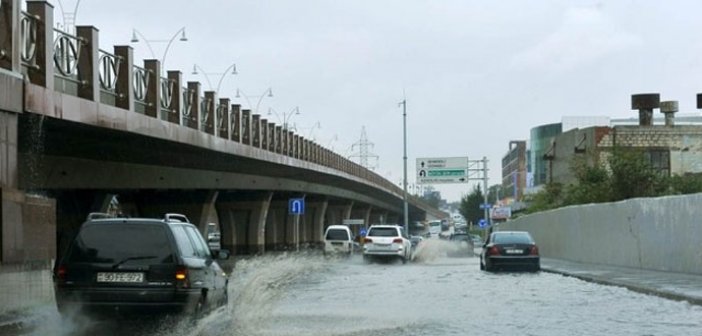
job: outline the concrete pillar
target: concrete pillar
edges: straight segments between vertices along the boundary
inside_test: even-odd
[[[220,98],[219,101],[217,117],[217,134],[220,138],[229,139],[230,137],[230,102],[229,98]]]
[[[130,111],[134,111],[134,105],[135,97],[133,87],[133,67],[134,63],[133,48],[130,46],[114,46],[114,54],[122,59],[121,60],[118,69],[119,73],[116,84],[116,92],[118,95],[115,106]]]
[[[251,118],[251,143],[253,147],[260,148],[261,146],[261,122],[260,115],[256,114],[254,114]]]
[[[354,204],[353,208],[351,212],[351,219],[363,219],[364,223],[363,227],[367,227],[371,225],[376,223],[371,222],[371,218],[372,206],[364,204],[358,203],[359,204]],[[359,234],[360,232],[361,225],[355,225],[351,227],[352,231],[355,235]]]
[[[230,139],[235,142],[241,142],[241,120],[240,105],[236,104],[232,104],[230,114],[230,131],[231,135]]]
[[[283,136],[282,138],[283,133],[282,126],[275,126],[275,152],[280,154],[283,153]]]
[[[0,8],[0,14],[3,20],[0,20],[0,32],[6,38],[0,39],[0,67],[16,73],[21,73],[20,27],[21,9],[21,0],[2,0],[2,5]],[[53,38],[45,41],[48,45],[53,45]],[[49,27],[50,31],[53,27],[53,21]],[[42,36],[38,36],[37,39],[42,39]]]
[[[313,216],[306,216],[311,219],[311,225],[307,228],[309,228],[305,243],[312,247],[319,248],[323,246],[323,236],[325,228],[325,220],[327,216],[327,211],[329,204],[329,200],[323,200],[315,202],[310,202],[309,207],[314,210]]]
[[[204,91],[204,101],[202,105],[203,109],[202,113],[201,124],[201,130],[208,134],[215,135],[216,115],[216,92],[212,91]]]
[[[261,148],[265,150],[268,150],[269,146],[269,139],[268,141],[269,135],[269,130],[268,123],[267,119],[261,119],[260,122],[261,143]]]
[[[29,66],[28,75],[29,81],[34,84],[44,87],[50,91],[54,91],[54,49],[53,51],[54,33],[53,28],[54,24],[54,20],[53,16],[54,8],[51,4],[45,1],[27,1],[27,12],[30,14],[39,18],[36,28],[36,40],[34,56]],[[11,37],[11,40],[17,40],[21,37],[18,32],[16,39]],[[31,50],[31,46],[27,46],[28,50],[23,51],[26,53]],[[7,2],[2,5],[4,5],[11,2]]]
[[[159,218],[163,216],[167,213],[180,213],[186,215],[191,222],[198,227],[201,233],[206,233],[207,223],[219,223],[218,215],[215,206],[220,192],[213,190],[160,191],[141,190],[125,196],[119,195],[133,201],[139,211],[138,216],[143,216],[149,218]]]
[[[145,114],[154,118],[160,118],[161,102],[161,65],[159,60],[149,59],[144,61],[144,68],[150,73],[146,88],[146,94],[145,101],[147,104],[145,107]]]
[[[200,130],[201,110],[200,106],[201,104],[201,99],[200,95],[201,91],[201,86],[199,82],[195,82],[189,81],[187,85],[188,92],[186,94],[188,98],[186,101],[186,109],[190,113],[188,114],[186,126],[193,129]]]
[[[100,102],[100,92],[99,67],[99,32],[97,28],[92,26],[76,26],[76,32],[77,36],[87,42],[81,47],[78,65],[78,71],[82,80],[87,81],[78,87],[78,96],[85,99],[95,102]]]
[[[237,196],[236,194],[232,197],[225,197],[217,203],[217,208],[221,221],[221,225],[223,237],[222,242],[223,248],[227,248],[238,253],[246,253],[255,254],[262,253],[266,250],[267,234],[267,225],[270,215],[270,205],[273,194],[272,192],[258,192],[256,193],[247,193]]]
[[[276,125],[273,123],[269,123],[268,126],[268,150],[272,152],[276,151],[276,145],[278,141],[276,137]]]
[[[167,71],[167,78],[173,87],[171,94],[171,100],[169,108],[170,110],[167,120],[172,123],[180,125],[183,125],[183,116],[182,112],[183,104],[183,86],[182,73],[179,71],[176,70],[172,71]]]
[[[241,143],[247,145],[251,145],[251,110],[242,110],[241,117]]]

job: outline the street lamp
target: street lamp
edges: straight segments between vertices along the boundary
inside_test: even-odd
[[[81,0],[77,0],[72,12],[68,12],[64,10],[64,7],[61,1],[62,0],[58,0],[59,7],[61,11],[63,18],[63,27],[66,32],[70,34],[74,34],[73,29],[75,26],[75,21],[77,14],[78,8]],[[57,25],[58,27],[58,22]]]
[[[209,73],[204,71],[199,65],[195,64],[193,65],[193,69],[192,74],[194,75],[203,74],[211,90],[214,89],[209,78],[209,75],[220,75],[220,77],[215,91],[219,93],[221,85],[223,80],[227,74],[236,75],[238,74],[235,63],[233,63],[228,67],[226,68],[224,72],[220,73]]]
[[[403,172],[404,172],[403,179],[403,198],[404,226],[406,234],[409,234],[408,219],[408,211],[407,188],[407,143],[406,104],[406,99],[404,99],[397,105],[402,105],[403,109],[403,158],[403,163],[404,167]]]
[[[283,112],[284,113],[280,114],[271,107],[269,107],[268,111],[268,115],[275,115],[278,120],[282,125],[283,130],[287,130],[286,131],[290,129],[289,125],[289,121],[293,118],[292,117],[300,114],[299,109],[300,108],[296,106],[287,113]]]
[[[236,98],[244,98],[249,106],[249,108],[252,108],[253,106],[250,101],[250,97],[257,97],[259,98],[254,110],[253,109],[254,113],[258,113],[258,110],[261,103],[264,97],[273,97],[272,88],[268,87],[262,94],[258,96],[249,96],[244,93],[241,89],[237,88],[236,93]]]
[[[151,40],[153,39],[148,39],[138,30],[133,28],[133,32],[131,42],[136,43],[141,42],[142,39],[146,44],[153,58],[156,59],[156,56],[153,48],[152,47],[151,43],[167,43],[163,56],[160,60],[161,62],[161,71],[165,70],[165,65],[166,57],[171,45],[180,34],[179,40],[184,42],[188,40],[185,34],[185,27],[183,27],[178,30],[175,33],[171,38],[167,40],[163,39]]]

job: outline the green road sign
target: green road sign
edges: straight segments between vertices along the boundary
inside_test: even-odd
[[[428,170],[427,172],[427,176],[430,177],[459,177],[464,176],[466,175],[466,171],[462,169],[455,169],[451,170]]]

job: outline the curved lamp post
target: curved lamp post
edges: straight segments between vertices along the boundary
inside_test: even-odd
[[[223,71],[225,72],[217,73],[209,73],[204,71],[199,65],[195,64],[193,65],[193,69],[192,74],[195,75],[201,74],[204,75],[207,82],[212,91],[213,87],[209,77],[209,75],[220,75],[220,77],[215,91],[219,93],[220,92],[220,88],[224,78],[229,74],[234,75],[238,74],[235,63],[233,63]]]
[[[237,88],[236,93],[236,98],[244,98],[249,106],[249,108],[252,108],[253,106],[250,101],[250,97],[258,97],[258,100],[254,110],[253,111],[254,113],[258,113],[258,110],[261,103],[265,96],[266,97],[273,97],[272,88],[268,87],[260,96],[249,96],[244,93],[241,89]]]
[[[167,43],[163,56],[160,60],[161,62],[161,71],[165,70],[165,65],[166,57],[171,46],[175,39],[180,35],[179,41],[183,41],[184,42],[188,40],[185,34],[185,27],[182,27],[174,33],[174,34],[171,38],[167,40],[163,39],[162,40],[156,39],[157,40],[148,39],[139,31],[137,29],[133,29],[133,32],[131,41],[132,43],[145,42],[147,46],[150,51],[153,58],[156,59],[155,53],[151,43]]]
[[[278,120],[282,125],[283,130],[290,130],[291,128],[289,125],[290,120],[296,115],[300,115],[299,108],[297,106],[292,109],[289,112],[280,114],[271,107],[269,107],[268,114],[269,115],[275,115]]]

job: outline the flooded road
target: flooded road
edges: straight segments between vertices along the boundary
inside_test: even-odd
[[[35,335],[117,335],[134,334],[167,336],[224,335],[433,335],[676,335],[702,335],[702,307],[632,292],[623,288],[604,286],[545,272],[535,273],[505,273],[493,274],[479,271],[478,258],[447,258],[441,252],[440,246],[428,246],[420,255],[418,261],[404,265],[400,263],[364,263],[360,257],[332,259],[306,254],[265,256],[239,261],[230,280],[230,303],[205,317],[194,327],[185,321],[153,319],[115,323],[84,322],[68,324],[57,317],[49,319],[35,331]]]

